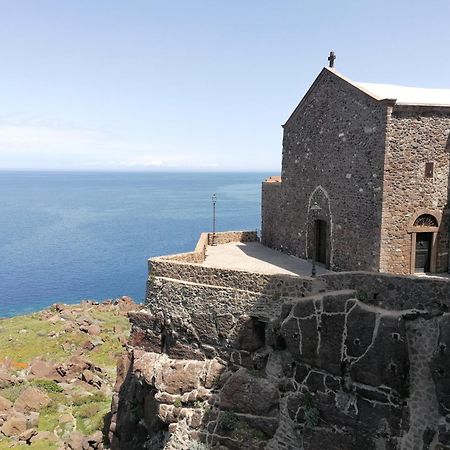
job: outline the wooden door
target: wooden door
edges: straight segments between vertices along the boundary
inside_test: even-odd
[[[416,238],[416,243],[415,266],[415,272],[430,272],[431,253],[432,245],[432,241],[433,233],[417,233]]]
[[[327,223],[323,220],[315,220],[315,246],[316,260],[318,263],[327,264]]]

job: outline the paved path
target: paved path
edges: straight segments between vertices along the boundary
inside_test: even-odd
[[[267,274],[283,274],[311,276],[311,265],[308,261],[284,254],[266,247],[256,242],[248,243],[231,243],[207,247],[206,259],[203,265],[210,267],[215,267],[229,269],[237,269]],[[329,271],[317,265],[317,274],[321,274],[329,272]]]

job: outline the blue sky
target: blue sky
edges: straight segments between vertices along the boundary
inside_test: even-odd
[[[328,52],[333,49],[337,55],[336,68],[355,81],[390,83],[422,87],[450,87],[449,26],[450,0],[343,0],[335,1],[313,0],[128,0],[0,0],[0,169],[105,170],[199,170],[280,171],[282,124],[327,61]]]

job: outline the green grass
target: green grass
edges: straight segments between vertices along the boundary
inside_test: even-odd
[[[18,443],[6,438],[0,438],[0,450],[8,450],[12,448],[16,449],[31,450],[55,450],[59,447],[54,443],[47,440],[44,440],[28,445],[24,443]]]
[[[12,402],[15,402],[20,395],[28,386],[26,383],[21,383],[23,384],[14,385],[2,388],[0,388],[0,395]]]
[[[88,403],[73,408],[72,412],[76,420],[77,429],[87,436],[98,430],[102,430],[105,416],[107,415],[110,410],[111,402],[109,401],[102,402]]]
[[[76,327],[75,331],[63,332],[64,327],[69,321],[62,321],[50,322],[42,319],[42,312],[5,319],[0,321],[0,344],[1,352],[0,361],[8,359],[12,361],[13,367],[19,370],[23,368],[36,357],[57,362],[65,361],[73,353],[70,348],[67,352],[63,348],[64,344],[68,345],[72,344],[77,348],[81,347],[91,336],[81,332]],[[86,355],[93,363],[115,370],[116,360],[112,355],[119,355],[123,349],[117,337],[121,335],[128,337],[130,328],[128,318],[120,315],[115,311],[98,311],[93,308],[85,311],[85,314],[89,314],[93,319],[101,322],[102,333],[97,337],[103,340],[104,344],[98,346]],[[59,333],[57,337],[49,337],[48,333],[53,332]],[[114,332],[113,327],[119,330]],[[24,329],[27,332],[19,332]]]
[[[102,311],[95,307],[81,310],[79,305],[67,306],[67,310],[74,312],[74,316],[89,315],[95,321],[99,321],[102,332],[97,336],[91,336],[80,331],[75,324],[74,331],[62,331],[70,320],[51,322],[45,320],[42,312],[0,320],[0,361],[9,360],[14,370],[22,370],[36,357],[57,363],[67,361],[73,354],[73,349],[82,347],[88,339],[101,339],[104,343],[85,353],[84,357],[100,367],[111,383],[115,380],[116,362],[115,355],[122,354],[123,348],[117,337],[122,336],[128,338],[130,329],[129,320],[114,309]],[[0,388],[0,395],[14,402],[27,387],[34,386],[47,394],[52,399],[51,403],[40,411],[38,431],[56,431],[60,436],[66,432],[67,426],[59,423],[61,415],[67,413],[74,417],[77,430],[84,434],[89,435],[103,428],[105,416],[110,412],[111,397],[98,391],[88,395],[84,389],[75,389],[70,394],[66,393],[58,383],[45,379],[36,379],[16,385]],[[11,449],[56,450],[58,446],[46,440],[32,445],[21,444],[0,436],[0,450]],[[59,333],[57,337],[48,337],[49,332]],[[80,312],[74,311],[79,308]]]
[[[30,383],[34,386],[45,392],[50,393],[62,393],[63,389],[59,384],[52,380],[44,379],[35,379]]]
[[[67,356],[61,346],[60,338],[51,339],[47,336],[50,331],[60,332],[62,329],[62,322],[53,323],[42,320],[39,314],[34,314],[27,316],[19,316],[7,319],[1,321],[2,330],[0,336],[1,360],[9,359],[17,369],[23,368],[22,364],[28,363],[33,359],[39,356],[45,358],[58,360]],[[27,333],[20,333],[21,330],[27,330]]]
[[[53,403],[46,407],[42,409],[39,416],[38,429],[40,431],[49,431],[53,432],[59,423],[60,412],[58,410],[57,403]]]

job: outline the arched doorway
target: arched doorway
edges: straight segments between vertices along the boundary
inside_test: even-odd
[[[306,231],[305,236],[306,240],[305,245],[306,251],[305,255],[307,259],[314,258],[316,262],[323,265],[328,269],[333,268],[333,259],[334,255],[333,246],[333,217],[331,209],[329,196],[327,192],[323,187],[319,185],[310,193],[308,204],[305,227]]]
[[[327,237],[327,221],[318,219],[314,223],[314,233],[315,243],[314,241],[315,248],[316,262],[327,266],[327,250],[328,246]]]
[[[438,219],[432,214],[426,213],[420,215],[416,218],[410,231],[411,233],[411,273],[431,273],[435,272],[436,266],[436,241],[439,224]]]

